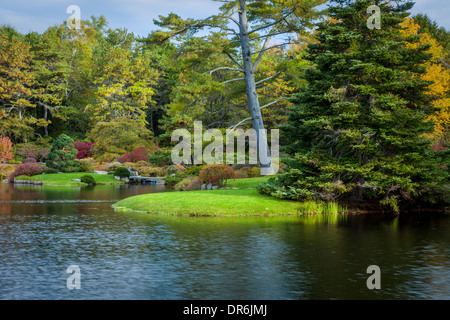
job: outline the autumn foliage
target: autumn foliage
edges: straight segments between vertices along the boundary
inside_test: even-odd
[[[120,160],[121,163],[131,162],[135,163],[139,161],[147,161],[148,159],[148,152],[146,148],[144,147],[139,147],[135,149],[130,153],[126,153]]]
[[[4,162],[13,158],[11,151],[12,147],[12,143],[10,139],[8,137],[0,136],[0,162]]]
[[[22,176],[20,175],[32,176],[37,175],[43,173],[44,169],[44,166],[39,164],[35,162],[25,162],[25,163],[18,165],[14,171],[9,177],[9,182],[13,182],[15,177]]]
[[[202,168],[199,175],[199,179],[202,183],[207,184],[211,183],[213,185],[222,185],[225,181],[229,179],[233,179],[237,178],[237,174],[229,165],[221,164],[212,164],[206,166]]]
[[[76,158],[79,159],[83,159],[88,158],[93,156],[92,147],[94,143],[92,142],[75,141],[73,144],[76,150],[77,148],[78,152],[76,155]]]

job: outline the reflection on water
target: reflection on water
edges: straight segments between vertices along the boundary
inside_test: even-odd
[[[111,206],[114,202],[129,196],[143,193],[168,191],[162,186],[103,186],[76,188],[58,188],[26,186],[16,187],[0,183],[0,299],[341,299],[450,299],[449,216],[425,214],[395,217],[378,215],[313,217],[242,217],[230,218],[169,216],[114,212]],[[381,290],[370,290],[366,288],[367,266],[376,264],[381,268]],[[67,275],[66,270],[69,265],[78,265],[81,270],[81,290],[69,290],[66,286]]]

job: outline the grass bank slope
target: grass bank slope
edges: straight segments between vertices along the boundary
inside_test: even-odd
[[[257,177],[259,178],[240,179],[229,181],[226,187],[231,189],[225,189],[198,191],[157,193],[148,194],[130,197],[120,201],[113,205],[116,210],[133,211],[137,211],[158,214],[189,215],[196,216],[254,216],[293,215],[298,213],[299,206],[298,202],[282,200],[259,194],[255,188],[260,183],[266,180],[269,177]]]
[[[113,175],[103,175],[91,173],[56,173],[52,174],[44,174],[33,176],[33,180],[42,181],[44,185],[53,186],[75,186],[86,185],[80,182],[72,181],[72,179],[80,179],[80,177],[87,174],[92,176],[97,184],[122,184],[125,182],[116,180]]]

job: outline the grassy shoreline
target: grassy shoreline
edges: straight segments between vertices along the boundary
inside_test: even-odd
[[[117,180],[111,175],[104,175],[91,173],[79,172],[77,173],[63,173],[45,174],[37,175],[30,177],[33,181],[42,181],[44,185],[49,186],[80,186],[87,185],[84,183],[71,180],[73,179],[79,179],[84,175],[91,175],[95,180],[97,184],[106,185],[124,184],[126,182]]]
[[[337,213],[338,207],[324,205],[317,203],[303,203],[279,199],[265,195],[259,194],[255,187],[270,177],[259,177],[257,178],[239,179],[228,182],[225,188],[215,190],[170,192],[166,193],[154,193],[135,196],[124,199],[114,204],[113,208],[118,211],[131,211],[142,212],[152,214],[175,215],[200,216],[282,216],[295,215],[317,211],[317,213]]]

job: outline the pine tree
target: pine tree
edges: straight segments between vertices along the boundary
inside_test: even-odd
[[[442,169],[443,160],[438,153],[431,152],[431,141],[425,137],[434,130],[434,124],[425,119],[436,111],[432,106],[433,97],[427,93],[431,82],[420,78],[425,71],[423,63],[432,57],[427,52],[429,45],[421,44],[415,47],[406,46],[405,42],[420,41],[418,36],[407,37],[400,32],[400,24],[409,15],[407,11],[413,6],[411,2],[394,4],[390,1],[353,0],[334,0],[335,5],[329,8],[330,19],[318,25],[317,42],[309,45],[307,58],[315,65],[305,73],[309,85],[306,90],[298,94],[283,133],[287,146],[286,150],[293,158],[290,171],[268,184],[260,186],[260,192],[283,198],[300,200],[351,201],[375,202],[379,205],[386,205],[398,212],[403,206],[424,201],[442,201],[445,196],[444,184],[448,182],[448,171]],[[381,25],[379,29],[368,27],[368,7],[375,3],[381,10]]]
[[[64,172],[77,172],[80,168],[80,164],[75,161],[75,157],[78,151],[74,146],[74,140],[70,137],[62,133],[54,142],[50,151],[47,156],[46,165],[50,168],[58,170]]]

